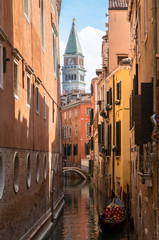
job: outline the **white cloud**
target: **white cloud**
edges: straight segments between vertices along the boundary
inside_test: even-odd
[[[104,34],[106,33],[100,30],[92,27],[88,26],[87,27],[81,30],[78,34],[79,39],[84,56],[84,65],[87,72],[86,73],[85,81],[87,85],[86,86],[86,90],[87,92],[90,88],[90,84],[93,77],[94,78],[96,75],[96,69],[101,68],[102,66],[101,50],[102,44],[102,36],[106,35]],[[61,57],[60,55],[61,62],[61,66],[63,66],[63,56],[66,46],[62,40],[60,43],[60,51]]]

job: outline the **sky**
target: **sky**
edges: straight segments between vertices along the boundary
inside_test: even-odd
[[[86,92],[90,91],[90,87],[91,79],[96,76],[96,70],[102,67],[101,49],[102,43],[102,36],[104,36],[106,32],[105,24],[108,20],[106,14],[108,11],[108,0],[62,0],[59,29],[60,49],[60,60],[61,68],[63,65],[63,56],[69,36],[72,25],[73,18],[75,18],[75,25],[84,57],[84,64],[86,71],[85,83],[86,81]]]

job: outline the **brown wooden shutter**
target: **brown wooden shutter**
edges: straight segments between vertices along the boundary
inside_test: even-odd
[[[121,121],[117,121],[119,122],[116,122],[116,147],[117,145],[116,155],[119,156],[121,155]]]

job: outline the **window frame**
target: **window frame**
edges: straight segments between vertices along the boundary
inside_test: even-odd
[[[43,116],[46,121],[46,95],[47,94],[43,93]]]
[[[3,89],[3,44],[0,40],[0,88]]]
[[[28,72],[26,75],[26,79],[27,93],[27,107],[30,108],[31,108],[31,76]],[[28,102],[28,78],[30,82],[29,85],[29,94],[30,92],[29,97],[30,95],[29,104]]]
[[[86,115],[89,116],[90,116],[90,108],[86,108]]]
[[[55,14],[55,0],[51,0],[51,5],[53,9],[53,10]]]
[[[75,117],[77,117],[77,109],[75,109]]]
[[[40,112],[40,107],[39,94],[39,84],[36,83],[36,98],[35,96],[36,104],[36,112],[39,116]],[[37,94],[38,92],[38,96]],[[37,92],[37,90],[38,90],[38,91]],[[37,105],[37,103],[38,103],[38,104]]]
[[[23,1],[24,7],[24,15],[27,21],[29,22],[29,5],[29,0],[25,0]],[[25,1],[27,1],[27,3],[28,7],[27,5],[28,11],[28,16],[25,10]]]
[[[44,13],[44,0],[41,0],[41,45],[43,52],[45,49],[45,28]]]
[[[17,59],[15,58],[14,57],[13,64],[13,86],[14,96],[18,101],[19,99],[19,63]],[[17,81],[16,80],[17,84],[16,83],[17,86],[16,87],[17,91],[16,89],[17,95],[15,92],[15,85],[14,70],[14,63],[16,65],[17,69],[17,77],[16,75]]]

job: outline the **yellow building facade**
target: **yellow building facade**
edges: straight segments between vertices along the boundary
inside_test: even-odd
[[[110,196],[112,190],[114,190],[115,194],[122,199],[126,201],[127,188],[129,187],[130,183],[130,144],[129,121],[129,107],[130,85],[130,67],[128,63],[125,65],[120,65],[109,75],[105,81],[105,85],[107,85],[106,99],[107,99],[106,109],[109,114],[108,123],[108,153],[109,157],[108,164],[108,196]]]

